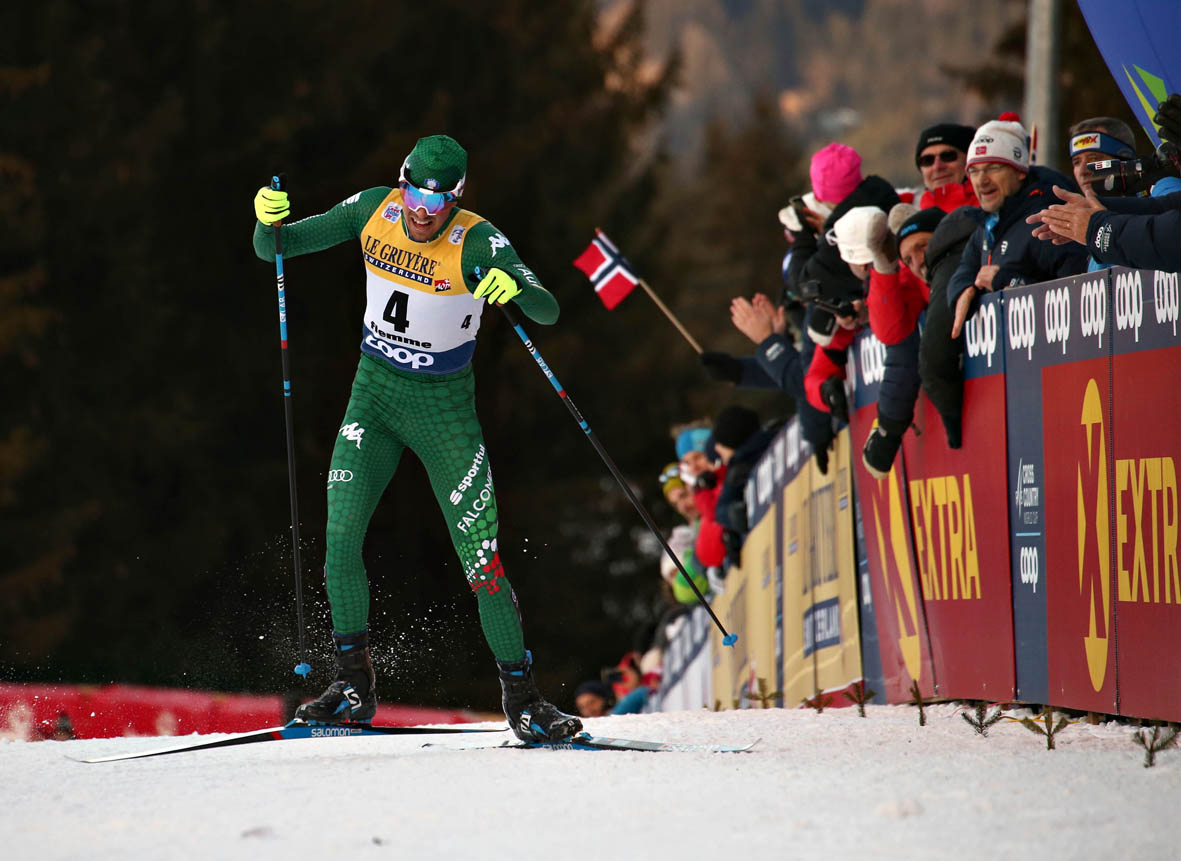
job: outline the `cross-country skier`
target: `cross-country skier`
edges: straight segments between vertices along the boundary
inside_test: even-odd
[[[297,718],[328,723],[371,720],[376,710],[375,676],[368,645],[369,586],[361,555],[364,535],[379,498],[391,480],[404,449],[409,448],[423,461],[469,584],[476,595],[483,632],[498,665],[505,713],[516,736],[527,741],[557,741],[581,731],[581,722],[544,700],[534,682],[516,600],[497,553],[497,509],[488,455],[475,409],[472,358],[484,303],[514,302],[535,322],[551,325],[558,317],[558,304],[495,226],[457,205],[466,181],[467,152],[449,136],[437,135],[420,139],[404,161],[396,188],[375,187],[351,196],[328,211],[281,227],[285,257],[316,252],[349,240],[359,240],[366,273],[367,304],[362,329],[361,356],[345,415],[336,439],[328,478],[325,576],[333,623],[338,675],[319,698],[298,708]],[[290,215],[287,193],[264,186],[255,197],[254,249],[261,259],[274,261],[274,224]]]

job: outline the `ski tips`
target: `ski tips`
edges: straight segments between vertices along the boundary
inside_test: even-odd
[[[733,647],[736,643],[738,639],[738,635],[735,633],[729,633],[724,636],[722,641],[724,646]]]
[[[305,662],[299,662],[294,668],[294,673],[305,678],[309,675],[312,669],[309,663]]]

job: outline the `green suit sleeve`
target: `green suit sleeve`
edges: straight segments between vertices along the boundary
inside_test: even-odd
[[[543,287],[539,279],[527,265],[523,263],[504,235],[485,220],[472,227],[464,241],[462,260],[462,268],[465,274],[465,287],[473,293],[480,279],[473,274],[478,267],[482,273],[494,267],[501,269],[514,279],[522,291],[513,301],[531,320],[544,325],[554,324],[559,317],[559,306],[555,297]]]
[[[365,224],[390,191],[390,187],[375,187],[349,197],[326,212],[282,225],[283,254],[285,258],[320,251],[348,240],[358,239]],[[255,253],[262,260],[273,261],[275,256],[274,245],[274,228],[256,222],[253,240]]]

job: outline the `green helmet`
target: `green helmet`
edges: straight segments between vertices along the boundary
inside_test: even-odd
[[[400,181],[430,192],[447,193],[459,197],[462,193],[466,178],[467,152],[453,139],[446,135],[434,135],[419,139],[402,165]]]

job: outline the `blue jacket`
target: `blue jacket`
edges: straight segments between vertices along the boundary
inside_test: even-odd
[[[1173,272],[1181,271],[1181,191],[1159,198],[1105,198],[1100,201],[1109,209],[1093,213],[1087,227],[1087,248],[1100,263]]]
[[[1054,185],[1077,191],[1075,183],[1058,172],[1039,166],[1033,166],[1017,192],[1005,200],[992,227],[987,221],[978,228],[963,250],[959,265],[948,283],[947,298],[949,306],[954,308],[961,294],[975,282],[979,269],[988,264],[1000,266],[992,284],[994,291],[1022,284],[1042,282],[1085,272],[1088,258],[1086,250],[1076,243],[1058,245],[1032,238],[1033,227],[1025,223],[1026,218],[1060,201],[1051,190]]]

